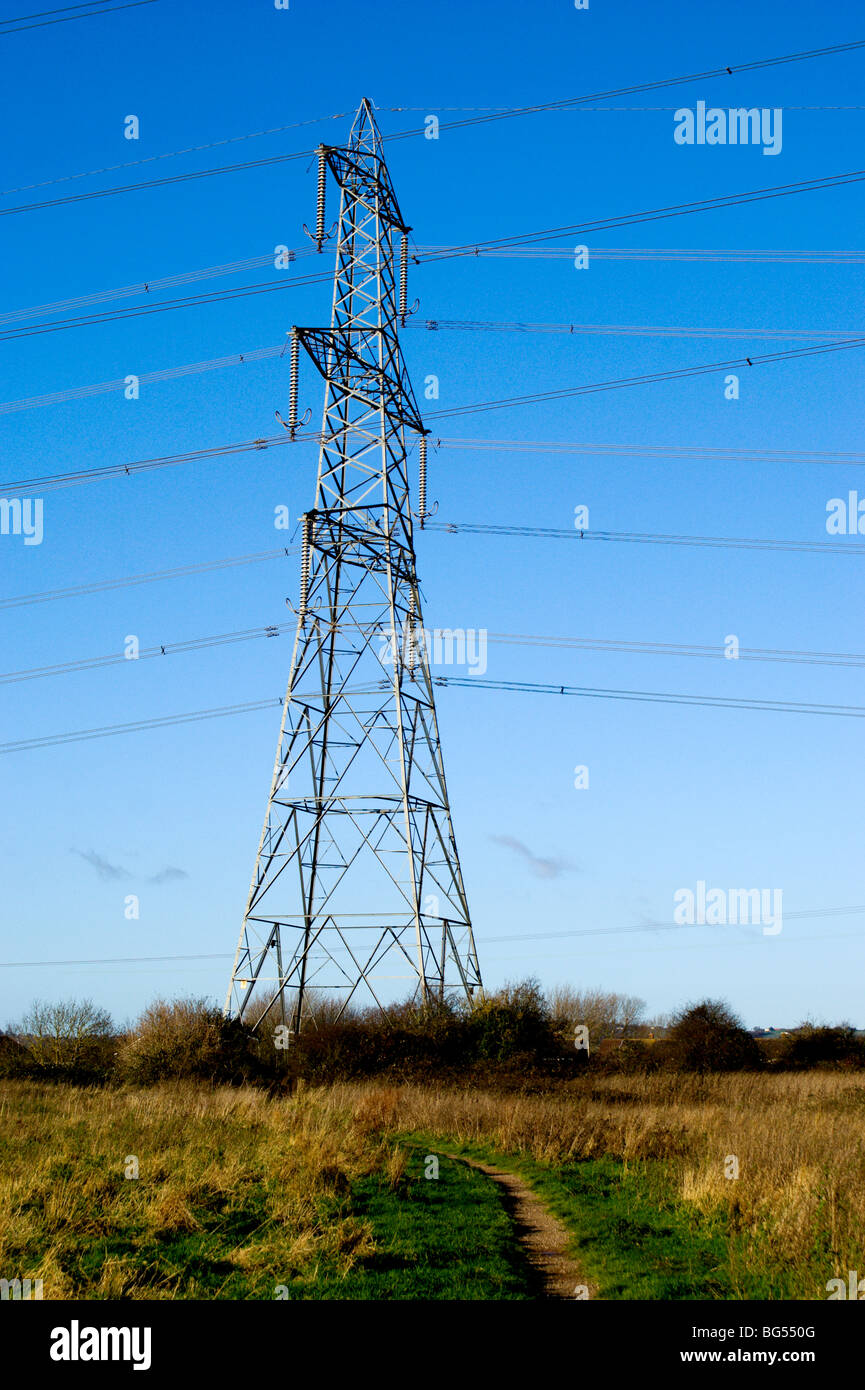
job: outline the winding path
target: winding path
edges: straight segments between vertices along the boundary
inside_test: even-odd
[[[450,1154],[447,1156],[479,1170],[498,1184],[502,1190],[504,1204],[514,1224],[517,1237],[530,1265],[538,1273],[543,1289],[542,1298],[558,1300],[586,1297],[585,1288],[591,1295],[595,1290],[582,1279],[579,1269],[569,1253],[569,1235],[562,1223],[550,1214],[526,1182],[516,1174],[472,1158]]]

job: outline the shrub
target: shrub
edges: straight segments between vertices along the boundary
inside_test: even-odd
[[[817,1066],[842,1066],[849,1067],[865,1065],[865,1040],[857,1036],[856,1030],[850,1024],[840,1024],[836,1026],[815,1026],[809,1022],[798,1027],[796,1032],[780,1039],[777,1054],[780,1064],[794,1069],[805,1069]]]
[[[389,1006],[387,1020],[375,1008],[317,1026],[307,1022],[277,1067],[282,1075],[290,1073],[318,1081],[386,1075],[403,1080],[465,1075],[476,1081],[480,1070],[509,1068],[524,1074],[554,1060],[559,1076],[562,1066],[573,1072],[585,1058],[561,1048],[551,1028],[545,1003],[535,980],[506,987],[475,1006],[455,998],[420,1003],[415,999]]]
[[[112,1071],[115,1049],[114,1027],[110,1015],[88,999],[80,1000],[70,999],[53,1003],[36,1000],[18,1025],[5,1036],[0,1061],[0,1067],[4,1074],[83,1082],[103,1079]]]
[[[508,983],[499,991],[476,1006],[468,1017],[469,1046],[474,1057],[485,1060],[503,1061],[519,1055],[535,1056],[558,1051],[559,1046],[553,1030],[547,1005],[537,981],[531,979],[515,984]]]
[[[714,1071],[732,1071],[759,1067],[762,1062],[762,1054],[756,1041],[724,1001],[705,1000],[700,1003],[688,1006],[674,1015],[666,1041],[656,1045],[663,1049],[662,1054],[668,1063],[681,1070],[701,1072]]]
[[[0,1033],[0,1077],[22,1077],[33,1075],[35,1071],[35,1066],[26,1047],[11,1033]]]
[[[118,1057],[118,1069],[122,1078],[137,1084],[148,1084],[167,1079],[193,1078],[224,1082],[250,1079],[259,1074],[261,1069],[254,1040],[248,1027],[234,1019],[226,1019],[220,1010],[206,1000],[190,998],[171,1001],[156,1001],[145,1010],[135,1026],[122,1042]]]

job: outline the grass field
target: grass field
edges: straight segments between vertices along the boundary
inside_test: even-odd
[[[89,1089],[8,1081],[0,1084],[0,1278],[42,1278],[45,1298],[362,1299],[522,1299],[538,1297],[538,1287],[494,1183],[457,1161],[459,1153],[488,1159],[518,1171],[572,1235],[572,1252],[600,1299],[825,1299],[827,1280],[865,1267],[865,1148],[862,1141],[865,1088],[854,1076],[811,1072],[803,1075],[686,1077],[674,1075],[591,1079],[528,1095],[404,1085],[340,1084],[274,1100],[257,1090],[184,1083],[144,1089]],[[739,1178],[725,1177],[731,1155],[739,1162]],[[429,1154],[439,1155],[438,1177],[430,1177]]]
[[[572,1233],[583,1272],[604,1299],[826,1299],[826,1281],[865,1268],[865,1086],[857,1076],[814,1072],[796,1075],[747,1075],[610,1077],[569,1086],[565,1093],[512,1096],[411,1087],[379,1093],[383,1133],[440,1136],[453,1148],[510,1164],[523,1174]],[[728,1178],[731,1157],[737,1161],[739,1178]]]
[[[326,1092],[274,1103],[253,1089],[208,1088],[195,1083],[150,1090],[109,1091],[7,1082],[0,1087],[0,1277],[41,1278],[46,1299],[168,1298],[245,1299],[301,1298],[518,1298],[531,1296],[531,1279],[492,1183],[459,1165],[443,1163],[437,1182],[424,1179],[424,1154],[379,1137],[363,1105],[334,1104]]]

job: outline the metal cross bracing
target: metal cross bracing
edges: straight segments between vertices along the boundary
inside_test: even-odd
[[[408,233],[388,174],[371,105],[361,102],[347,148],[320,148],[317,244],[324,242],[324,191],[328,169],[341,190],[331,326],[292,329],[289,430],[297,428],[298,349],[302,346],[326,382],[315,505],[303,518],[303,550],[297,628],[269,799],[225,1008],[259,1027],[289,1021],[293,1033],[315,1018],[317,999],[338,995],[341,1013],[351,1001],[386,1008],[395,991],[429,1004],[453,990],[471,999],[481,979],[450,811],[416,569],[405,433],[418,436],[425,461],[424,425],[401,355],[396,321],[406,315],[405,284]],[[394,242],[401,240],[402,277],[397,287]],[[425,503],[425,473],[421,468],[421,525]]]

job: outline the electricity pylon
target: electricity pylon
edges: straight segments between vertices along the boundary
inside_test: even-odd
[[[315,1001],[323,994],[378,1006],[385,1014],[390,981],[409,979],[419,1002],[429,1003],[456,989],[471,999],[481,980],[448,799],[416,570],[405,433],[417,434],[420,450],[419,519],[425,518],[425,432],[397,339],[397,319],[406,320],[407,232],[391,182],[370,103],[362,101],[346,148],[319,147],[318,249],[325,238],[325,188],[328,169],[341,189],[331,327],[292,329],[288,425],[293,437],[297,426],[298,356],[302,345],[326,383],[314,509],[305,514],[297,629],[268,805],[226,1003],[226,1012],[255,1019],[255,1026],[289,1020],[293,1032],[315,1015]],[[402,240],[398,305],[394,243]]]

